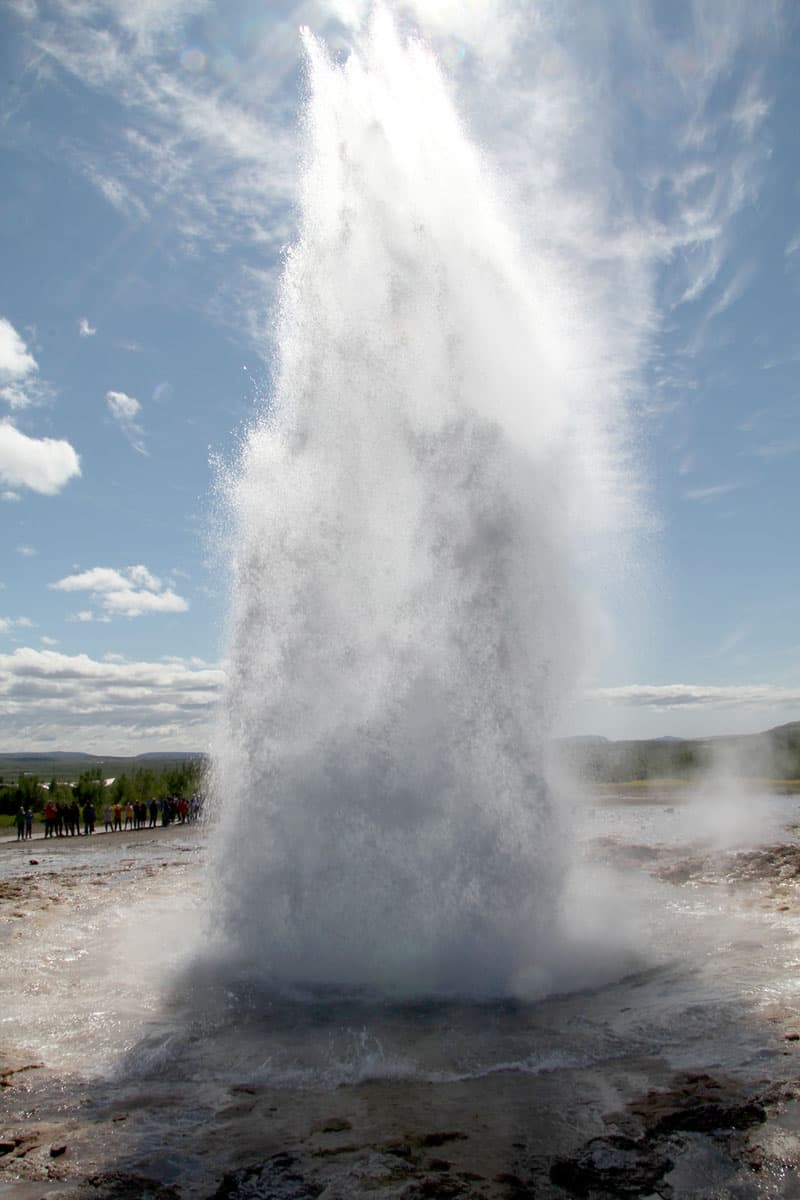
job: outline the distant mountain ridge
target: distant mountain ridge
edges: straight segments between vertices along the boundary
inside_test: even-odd
[[[21,776],[35,776],[43,782],[48,782],[54,777],[60,782],[75,782],[83,772],[100,768],[104,778],[149,769],[159,773],[163,770],[171,769],[189,761],[205,761],[208,757],[203,751],[166,751],[146,752],[133,756],[111,755],[98,755],[82,752],[56,750],[58,751],[42,751],[0,752],[0,782],[7,785],[14,782]]]
[[[559,745],[559,754],[571,769],[589,782],[612,783],[651,779],[687,779],[698,773],[721,767],[740,777],[800,780],[800,721],[794,721],[753,734],[736,734],[694,738],[663,737],[638,740],[602,741],[598,739],[564,739]]]
[[[611,740],[600,735],[584,735],[559,739],[555,743],[556,752],[572,770],[588,781],[608,783],[656,778],[687,778],[716,764],[729,755],[737,773],[746,776],[800,780],[800,721],[794,721],[753,734],[737,734],[683,739],[667,735],[651,739]],[[35,775],[44,782],[54,777],[62,781],[75,781],[83,771],[101,767],[104,777],[149,769],[159,772],[189,761],[207,761],[208,753],[196,750],[144,752],[134,756],[102,755],[60,750],[10,753],[0,753],[0,782],[7,784],[22,775]]]

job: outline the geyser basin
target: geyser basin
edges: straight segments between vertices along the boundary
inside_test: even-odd
[[[214,850],[217,891],[214,905],[226,944],[267,981],[380,988],[391,993],[532,994],[549,988],[563,938],[558,916],[567,837],[545,773],[544,749],[554,718],[570,690],[582,640],[574,572],[588,512],[599,513],[604,440],[597,432],[593,461],[578,449],[607,422],[598,388],[593,412],[568,365],[572,353],[559,321],[566,303],[548,260],[524,252],[486,164],[463,131],[435,62],[420,43],[402,44],[388,15],[379,8],[367,35],[342,66],[307,33],[309,81],[298,239],[287,256],[281,284],[274,393],[247,437],[240,463],[226,483],[234,527],[228,687],[215,754],[219,819]]]

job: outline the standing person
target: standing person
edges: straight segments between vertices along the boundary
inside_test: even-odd
[[[56,814],[56,808],[50,799],[45,804],[44,810],[45,832],[45,839],[54,836],[54,829]]]
[[[32,838],[33,812],[29,805],[25,813],[25,819],[26,839]]]
[[[104,824],[105,832],[110,832],[113,828],[113,812],[112,807],[109,803],[104,806]]]
[[[125,807],[125,816],[124,829],[133,829],[133,824],[134,812],[132,803],[129,800]]]
[[[157,801],[154,797],[150,799],[149,806],[149,827],[153,828],[157,825],[158,809]]]
[[[70,813],[72,825],[72,831],[75,835],[80,836],[80,812],[77,799],[73,798],[70,808]]]
[[[95,810],[91,800],[88,800],[84,805],[83,813],[84,825],[84,835],[87,836],[94,833],[95,823]]]
[[[26,820],[24,807],[20,806],[15,818],[15,821],[17,833],[17,840],[25,840],[25,826]]]
[[[120,802],[116,802],[113,807],[113,831],[122,830],[122,806]]]

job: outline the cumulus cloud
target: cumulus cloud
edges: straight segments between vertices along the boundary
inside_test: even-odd
[[[0,654],[0,711],[3,716],[0,748],[8,751],[45,746],[136,752],[136,747],[202,749],[206,742],[209,722],[224,681],[221,668],[178,660],[163,662],[98,661],[84,654],[68,655],[53,650],[22,647],[9,654]]]
[[[29,351],[25,342],[11,323],[5,317],[0,317],[0,398],[12,408],[23,408],[32,402],[27,386],[37,374],[38,366],[33,356]]]
[[[82,317],[79,321],[79,335],[82,337],[90,337],[95,335],[97,331],[96,327],[92,327],[86,317]]]
[[[49,585],[53,589],[69,592],[85,591],[91,594],[93,602],[100,607],[106,620],[113,616],[136,617],[152,613],[180,613],[188,610],[188,602],[164,584],[143,565],[136,565],[120,571],[106,567],[96,567],[63,578]],[[78,620],[90,620],[95,619],[89,611],[74,616]]]
[[[133,448],[140,454],[147,455],[143,439],[143,431],[137,420],[141,411],[141,405],[137,399],[122,392],[111,390],[106,392],[106,402],[109,413],[117,423]]]
[[[27,617],[18,617],[14,618],[0,617],[0,635],[12,633],[15,629],[30,628],[33,626],[33,622]]]
[[[66,440],[47,438],[36,439],[25,435],[9,422],[0,420],[0,482],[12,488],[25,487],[44,495],[55,495],[72,479],[81,474],[79,457],[72,445]]]

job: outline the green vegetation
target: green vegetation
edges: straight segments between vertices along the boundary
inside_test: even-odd
[[[70,763],[84,762],[83,770],[62,771],[59,763],[55,774],[40,775],[26,770],[13,772],[6,762],[13,756],[1,756],[4,782],[0,786],[0,815],[11,816],[22,806],[40,814],[48,798],[70,803],[74,797],[82,805],[91,798],[95,804],[139,802],[168,795],[187,798],[202,788],[206,762],[202,755],[188,757],[144,756],[140,759],[106,760],[85,765],[87,757],[69,756]],[[115,775],[106,773],[110,762],[126,762],[129,766]],[[49,756],[47,767],[54,768],[53,756]],[[17,760],[30,761],[24,756],[16,756]],[[111,778],[113,782],[106,786],[103,781]]]
[[[738,777],[762,780],[777,788],[788,791],[800,791],[800,722],[794,722],[758,734],[702,739],[662,739],[633,741],[567,740],[560,744],[560,756],[580,778],[596,786],[615,785],[678,788],[713,768],[726,766]]]

